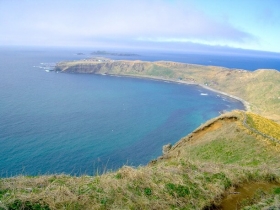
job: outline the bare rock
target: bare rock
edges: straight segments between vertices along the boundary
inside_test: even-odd
[[[172,146],[169,142],[169,144],[163,146],[163,151],[162,149],[163,155],[164,155],[168,153],[168,152],[172,147]]]

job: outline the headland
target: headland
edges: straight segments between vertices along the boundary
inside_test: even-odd
[[[218,93],[235,99],[241,101],[244,105],[247,111],[252,111],[280,123],[280,72],[273,70],[263,70],[249,71],[241,69],[230,69],[222,67],[212,66],[205,66],[199,65],[165,61],[149,62],[144,61],[118,60],[112,60],[104,58],[94,58],[90,59],[87,59],[75,61],[61,62],[57,64],[56,71],[68,73],[78,73],[101,74],[136,77],[141,78],[145,78],[168,81],[183,84],[194,85],[198,85],[202,87]]]

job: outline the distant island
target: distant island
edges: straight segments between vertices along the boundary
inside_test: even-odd
[[[138,54],[130,53],[121,53],[115,52],[99,51],[95,51],[90,54],[92,55],[102,55],[100,56],[104,55],[117,56],[139,56]]]
[[[114,56],[140,56],[139,54],[129,53],[112,52],[103,51],[98,50],[98,51],[91,52],[90,55],[99,56],[107,56],[105,55]],[[75,54],[77,55],[85,55],[85,53],[79,52],[77,53]]]

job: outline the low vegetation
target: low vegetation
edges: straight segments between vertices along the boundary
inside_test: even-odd
[[[269,142],[264,137],[256,135],[243,126],[244,112],[235,112],[225,114],[208,122],[180,141],[156,160],[152,161],[149,165],[136,168],[125,166],[114,172],[108,172],[102,175],[77,177],[66,175],[50,175],[34,177],[22,176],[0,179],[0,209],[205,209],[218,208],[225,195],[236,192],[244,183],[274,183],[273,187],[262,196],[256,196],[244,201],[241,206],[247,209],[251,209],[247,206],[277,206],[279,201],[280,177],[279,146]]]
[[[247,124],[252,128],[264,134],[276,139],[280,141],[280,125],[277,123],[272,121],[253,113],[248,113],[247,116]]]

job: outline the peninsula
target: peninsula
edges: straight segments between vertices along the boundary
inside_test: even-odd
[[[240,69],[230,69],[222,67],[212,66],[206,66],[173,62],[163,61],[152,62],[124,60],[112,60],[104,58],[83,59],[85,60],[62,62],[58,63],[56,67],[56,71],[71,73],[107,74],[148,78],[162,80],[167,80],[180,83],[198,85],[210,89],[237,99],[243,102],[247,110],[254,112],[280,123],[280,73],[276,70],[261,69],[254,71],[248,71]]]

